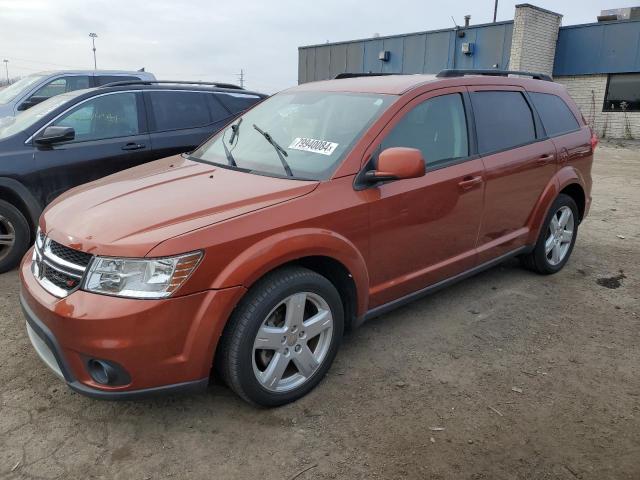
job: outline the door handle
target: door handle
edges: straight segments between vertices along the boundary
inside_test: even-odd
[[[554,154],[544,154],[540,156],[536,162],[536,163],[540,165],[544,165],[554,160],[555,156]]]
[[[483,180],[481,176],[477,176],[473,177],[472,176],[468,176],[463,178],[463,180],[458,183],[459,187],[463,190],[469,190],[480,184]]]
[[[128,143],[122,147],[122,150],[137,150],[145,148],[145,145],[132,142],[130,143]]]

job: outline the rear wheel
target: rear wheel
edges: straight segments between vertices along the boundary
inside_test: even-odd
[[[297,267],[287,267],[267,275],[253,286],[230,319],[220,344],[216,361],[219,371],[230,388],[247,401],[264,406],[278,406],[298,399],[314,388],[325,375],[334,359],[343,334],[343,311],[341,299],[335,287],[324,277],[308,269]]]
[[[0,199],[0,273],[3,273],[16,267],[29,246],[30,240],[30,229],[27,221],[19,210],[11,204]]]
[[[549,211],[537,242],[533,251],[522,257],[524,266],[541,274],[552,274],[561,270],[568,260],[572,252],[577,237],[578,225],[578,208],[572,197],[561,193],[554,202]]]

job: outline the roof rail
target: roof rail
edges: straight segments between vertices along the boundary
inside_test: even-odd
[[[244,90],[244,88],[235,84],[215,82],[186,81],[169,81],[147,80],[140,79],[142,80],[133,80],[114,82],[99,86],[98,88],[120,86],[137,85],[164,84],[195,85],[212,86],[220,88],[235,89]]]
[[[521,71],[502,70],[484,69],[443,69],[435,76],[439,78],[454,77],[459,77],[467,75],[476,75],[499,76],[506,77],[510,75],[526,76],[534,79],[553,82],[552,76],[546,74],[540,73]]]
[[[390,75],[394,75],[394,73],[375,73],[371,72],[361,73],[352,73],[347,72],[343,73],[340,73],[335,76],[334,79],[342,79],[362,77],[385,76]]]

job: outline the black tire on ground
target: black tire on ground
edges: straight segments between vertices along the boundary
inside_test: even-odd
[[[569,259],[573,250],[578,233],[579,215],[578,207],[572,197],[565,194],[560,194],[555,200],[549,210],[542,227],[536,244],[533,250],[529,253],[520,257],[524,267],[537,273],[546,275],[557,273],[562,269]],[[550,224],[553,218],[562,207],[568,207],[571,211],[574,221],[573,234],[567,252],[559,263],[555,265],[551,263],[545,251],[545,244],[549,234]]]
[[[19,210],[11,204],[0,199],[0,239],[9,235],[14,235],[14,240],[11,246],[0,244],[0,273],[6,272],[16,267],[20,262],[30,244],[30,230],[28,222]]]
[[[250,403],[266,407],[274,407],[294,401],[310,392],[323,378],[332,364],[342,339],[344,328],[344,315],[341,297],[332,283],[324,277],[306,268],[291,266],[276,270],[266,275],[252,286],[233,313],[226,326],[217,348],[215,363],[216,370],[228,386],[242,398]],[[315,372],[300,386],[285,392],[270,391],[262,386],[253,371],[254,352],[253,347],[258,331],[269,314],[282,301],[292,295],[301,292],[310,292],[322,298],[330,308],[333,319],[333,330],[327,353]]]

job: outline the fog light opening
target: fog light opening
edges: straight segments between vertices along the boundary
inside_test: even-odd
[[[88,370],[90,375],[94,381],[100,384],[107,385],[114,383],[117,377],[117,372],[112,366],[107,363],[100,360],[92,359],[88,361]]]

